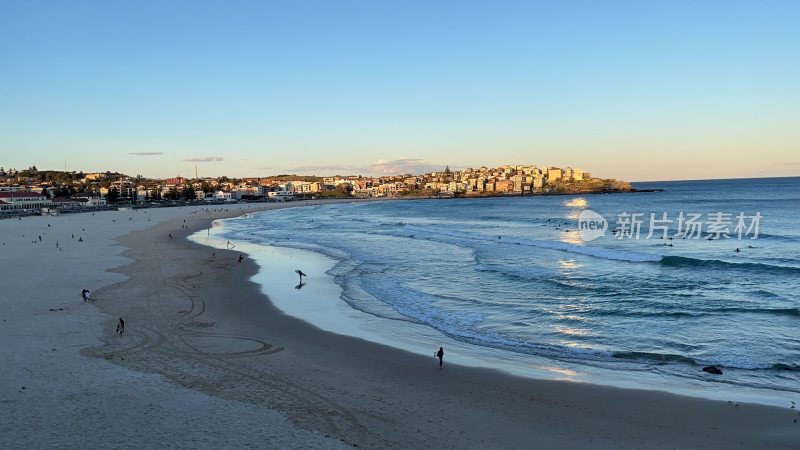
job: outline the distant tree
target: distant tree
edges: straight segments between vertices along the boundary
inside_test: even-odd
[[[169,200],[177,200],[180,198],[180,194],[178,190],[175,186],[172,186],[168,191],[163,197]]]
[[[62,185],[54,191],[54,196],[64,197],[68,197],[74,194],[74,189],[69,185]]]
[[[197,196],[195,191],[193,187],[189,185],[187,185],[182,189],[181,193],[181,197],[187,201],[193,201],[197,199]]]
[[[120,195],[119,191],[115,188],[111,188],[108,192],[107,197],[107,202],[111,204],[115,203],[119,200]]]
[[[348,183],[342,183],[335,187],[336,196],[339,197],[350,197],[353,189],[352,185]]]
[[[450,175],[452,173],[449,167],[449,165],[447,165],[444,172],[446,175]]]
[[[79,184],[73,185],[73,192],[76,193],[83,193],[87,192],[87,187],[86,185],[82,183],[77,183]]]
[[[47,198],[51,198],[50,193],[48,189],[44,188],[41,192],[41,195],[45,196]]]
[[[157,200],[161,199],[161,192],[159,189],[155,188],[151,191],[150,192],[150,199],[153,200]]]

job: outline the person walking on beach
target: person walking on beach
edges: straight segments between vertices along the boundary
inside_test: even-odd
[[[81,292],[81,295],[84,302],[87,302],[89,299],[89,290],[88,290],[84,288]]]
[[[438,357],[439,361],[439,367],[442,368],[443,362],[443,358],[444,354],[443,347],[439,347],[441,348],[435,353],[435,357]]]
[[[120,317],[117,325],[116,332],[119,336],[122,336],[124,332],[125,325],[124,320]]]
[[[238,258],[238,263],[241,263],[243,260],[243,256],[241,253]]]

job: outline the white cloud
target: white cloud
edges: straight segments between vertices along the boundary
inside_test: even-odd
[[[184,158],[183,161],[186,162],[214,162],[223,161],[224,159],[223,157],[215,156],[208,156],[204,157],[194,157]]]
[[[129,153],[130,155],[143,156],[148,156],[163,155],[163,152],[148,152],[142,151],[140,152],[133,152]]]
[[[445,168],[445,164],[434,164],[418,158],[403,157],[393,160],[381,160],[366,167],[364,172],[375,175],[390,175],[411,174],[416,175],[425,173],[441,171]]]
[[[296,173],[311,174],[315,173],[338,174],[342,175],[347,174],[356,174],[360,169],[354,166],[345,166],[333,164],[334,165],[307,165],[284,169],[290,172]]]
[[[393,160],[380,160],[366,166],[342,165],[337,164],[321,165],[308,165],[284,169],[288,172],[302,174],[327,175],[356,175],[383,176],[409,174],[419,175],[424,173],[441,171],[445,168],[446,164],[434,164],[418,158],[401,157]]]

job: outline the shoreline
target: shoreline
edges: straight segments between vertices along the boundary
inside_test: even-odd
[[[241,264],[234,262],[238,252],[220,249],[214,258],[209,253],[210,249],[182,238],[209,225],[192,223],[173,240],[164,238],[162,229],[134,232],[119,239],[132,263],[116,270],[131,278],[105,291],[106,296],[134,300],[143,296],[149,285],[158,284],[158,302],[146,308],[118,300],[106,304],[110,308],[127,308],[135,319],[131,331],[140,323],[148,323],[140,338],[152,344],[139,346],[135,356],[113,362],[147,372],[159,373],[176,382],[220,397],[273,408],[289,416],[295,424],[350,443],[373,448],[455,447],[466,448],[544,446],[566,448],[682,447],[791,448],[800,436],[800,429],[792,423],[793,411],[758,405],[733,406],[724,402],[684,397],[666,393],[517,377],[494,370],[447,364],[440,372],[431,359],[356,338],[328,333],[280,312],[251,279],[258,269],[249,257]],[[105,353],[124,354],[127,350],[114,340],[108,323]],[[171,270],[167,274],[143,271],[154,263],[153,253],[158,253],[159,266]]]
[[[357,338],[419,355],[425,355],[432,343],[443,343],[448,352],[448,360],[468,367],[496,369],[510,375],[539,380],[556,380],[577,383],[584,383],[626,389],[650,390],[703,399],[733,401],[779,407],[785,406],[788,393],[743,386],[643,372],[601,367],[570,360],[520,353],[472,344],[454,339],[426,325],[374,314],[356,308],[341,299],[343,288],[329,273],[341,260],[313,250],[274,244],[257,244],[241,241],[229,241],[236,244],[238,250],[248,255],[259,267],[258,272],[251,277],[271,303],[287,315],[301,320],[317,328],[333,333]],[[200,232],[189,236],[191,241],[217,249],[224,249],[227,238],[220,237],[225,221],[232,219],[223,219],[220,227],[213,227],[210,237]],[[293,264],[311,275],[299,293],[294,281],[287,282],[294,275],[290,269]],[[387,316],[400,316],[388,307]]]
[[[0,212],[0,220],[10,220],[22,217],[57,217],[63,215],[71,215],[104,212],[118,212],[132,210],[147,210],[156,211],[164,209],[181,208],[197,208],[201,209],[214,208],[229,208],[233,207],[254,208],[260,210],[269,210],[287,202],[287,201],[252,200],[223,203],[225,202],[168,204],[156,206],[137,204],[117,204],[100,207],[90,207],[86,209],[73,209],[55,210],[56,214],[46,214],[35,212],[31,210],[9,210]],[[627,190],[552,192],[540,192],[531,194],[513,193],[484,195],[422,196],[347,197],[299,198],[288,201],[292,203],[319,202],[359,202],[409,200],[421,200],[434,199],[438,200],[455,199],[473,199],[523,197],[541,197],[579,195],[618,194],[635,193],[646,193],[665,192],[665,188],[648,188],[642,189],[632,188]]]
[[[504,198],[529,197],[541,197],[579,195],[600,195],[619,194],[642,193],[653,193],[667,191],[663,188],[650,188],[642,189],[632,188],[627,190],[595,191],[553,192],[541,192],[530,194],[513,193],[485,195],[483,194],[443,196],[434,195],[430,196],[416,196],[410,195],[406,196],[380,197],[368,197],[364,198],[356,197],[332,197],[328,200],[359,200],[363,201],[410,200],[426,200],[430,199],[439,200],[468,199]],[[320,199],[304,199],[294,200],[295,201],[319,201]]]

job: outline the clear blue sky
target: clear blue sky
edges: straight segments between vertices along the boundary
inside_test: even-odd
[[[800,175],[800,1],[566,1],[562,2],[382,1],[103,1],[0,1],[0,166],[11,167],[67,168],[71,170],[113,170],[148,176],[191,175],[197,163],[201,175],[260,176],[282,172],[317,173],[416,171],[432,168],[528,163],[582,167],[598,175],[634,180]]]

